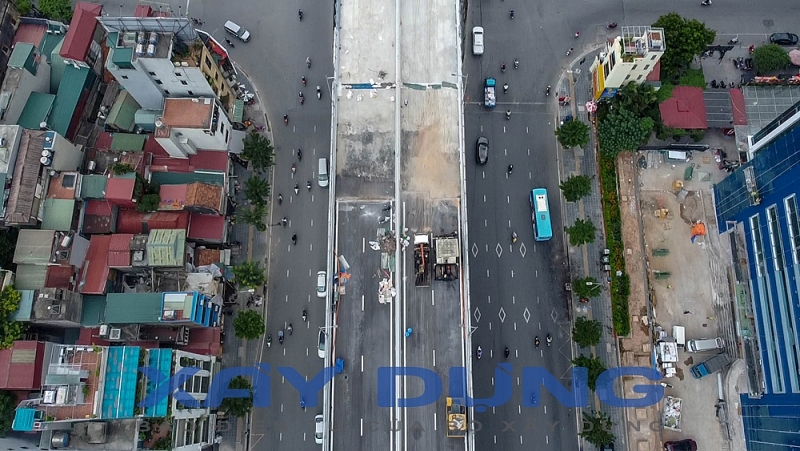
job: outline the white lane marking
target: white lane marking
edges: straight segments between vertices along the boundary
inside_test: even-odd
[[[362,293],[361,300],[361,312],[364,312],[365,306],[365,297]]]
[[[361,371],[363,374],[364,370],[364,357],[362,354],[360,361],[361,359],[361,364],[360,362],[361,367]]]
[[[287,268],[286,275],[287,279],[289,276],[289,271]]]
[[[432,351],[432,366],[436,367],[436,353],[435,349],[433,350]]]
[[[364,422],[363,417],[360,421],[360,436],[364,437]]]
[[[486,271],[486,275],[488,279],[490,277],[488,268]]]
[[[433,291],[431,291],[431,305],[434,306],[435,306],[435,292]]]
[[[364,238],[366,237],[362,238],[362,254],[365,253],[366,238]]]
[[[436,412],[434,412],[433,417],[433,421],[434,431],[438,430],[437,429],[437,422],[436,420],[437,416]]]

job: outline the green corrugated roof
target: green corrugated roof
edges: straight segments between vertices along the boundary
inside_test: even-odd
[[[142,152],[144,145],[146,139],[146,135],[140,134],[118,133],[114,133],[113,136],[110,150],[115,151],[123,151]]]
[[[118,47],[113,49],[112,63],[122,68],[128,68],[132,66],[133,54],[133,47]]]
[[[17,270],[15,274],[15,282],[14,287],[18,290],[34,290],[41,289],[45,284],[48,266],[44,265],[37,265],[21,264],[17,266]]]
[[[162,301],[162,293],[157,292],[155,293],[111,293],[107,295],[105,313],[105,320],[106,324],[134,324],[138,323],[149,324],[158,323],[161,317]]]
[[[64,41],[63,39],[58,42],[50,53],[51,74],[50,75],[50,93],[56,93],[67,66],[60,54],[60,52],[63,46]]]
[[[105,323],[104,319],[107,302],[106,296],[84,295],[82,305],[81,326],[86,327],[93,327]]]
[[[121,130],[133,131],[135,126],[135,115],[140,106],[132,96],[126,91],[122,91],[112,107],[106,120],[106,124],[115,126]],[[112,140],[112,149],[115,143]]]
[[[65,68],[48,123],[51,129],[66,137],[69,126],[76,109],[84,88],[94,79],[93,72],[88,68],[84,67],[76,68],[70,65]]]
[[[224,186],[224,173],[211,173],[207,172],[199,173],[192,172],[188,173],[170,172],[156,172],[151,175],[151,181],[157,183],[160,185],[174,185],[189,184],[195,182],[200,182],[220,186]]]
[[[55,47],[62,43],[65,37],[64,28],[51,23],[48,27],[50,29],[62,31],[60,34],[53,34],[45,33],[38,47],[42,55],[46,57],[51,62],[51,54]]]
[[[104,193],[107,185],[108,177],[101,175],[83,175],[81,181],[81,188],[79,196],[83,199],[101,199],[105,197]]]
[[[234,104],[234,108],[232,116],[232,122],[242,122],[243,117],[244,113],[244,100],[236,100]]]
[[[117,45],[119,38],[119,33],[117,32],[109,32],[106,38],[106,46],[110,49],[114,49]]]
[[[38,65],[35,56],[36,56],[35,47],[32,43],[18,42],[14,47],[8,63],[8,67],[23,68],[35,76]]]
[[[33,303],[35,294],[35,290],[19,290],[21,295],[21,299],[18,310],[10,317],[14,321],[29,321],[31,317]]]
[[[45,200],[41,228],[46,229],[67,232],[71,230],[73,217],[76,203],[75,199],[57,199],[49,198]]]
[[[177,230],[165,229],[156,229],[150,231],[147,244],[147,252],[148,262],[150,266],[183,266],[184,261],[183,256],[186,238],[186,230],[181,229]]]
[[[16,124],[26,129],[39,130],[41,122],[46,122],[55,101],[55,96],[50,94],[36,92],[32,92]]]

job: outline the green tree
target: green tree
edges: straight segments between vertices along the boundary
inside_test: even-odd
[[[25,330],[25,323],[15,321],[10,317],[18,311],[21,300],[21,293],[13,288],[13,286],[7,285],[0,294],[0,349],[9,349],[13,344],[13,342],[21,338]]]
[[[598,137],[600,144],[601,151],[613,156],[622,151],[633,151],[646,142],[652,132],[654,125],[653,119],[649,117],[640,118],[635,116],[631,111],[624,109],[617,109],[608,115],[598,124]]]
[[[268,169],[273,165],[274,157],[274,148],[267,137],[252,130],[244,139],[244,147],[240,157],[245,160],[250,162],[254,170],[260,173]]]
[[[587,277],[583,278],[574,279],[572,283],[572,292],[579,298],[590,298],[597,297],[602,290],[601,285],[594,277]]]
[[[589,442],[597,447],[613,443],[617,439],[611,431],[613,424],[609,417],[601,412],[596,412],[593,414],[583,411],[583,427],[579,435]]]
[[[622,86],[613,100],[613,104],[616,108],[626,110],[632,112],[634,116],[641,118],[645,117],[649,117],[655,120],[660,120],[660,112],[658,108],[658,94],[654,87],[650,85],[640,84],[634,82],[630,82]]]
[[[161,199],[159,194],[152,193],[150,194],[144,194],[142,197],[140,202],[136,205],[136,210],[140,212],[153,212],[158,210]]]
[[[559,185],[567,202],[575,202],[591,193],[592,189],[591,182],[591,178],[585,175],[571,175]]]
[[[256,176],[253,176],[246,180],[244,188],[244,193],[246,197],[252,205],[260,207],[262,206],[266,206],[266,201],[270,194],[270,187],[269,182]]]
[[[233,321],[235,336],[241,339],[253,340],[262,336],[265,330],[264,319],[262,315],[253,310],[245,310],[239,312]]]
[[[589,143],[589,126],[582,121],[575,120],[571,120],[566,122],[555,131],[558,141],[564,148],[582,147]]]
[[[235,398],[227,397],[223,399],[218,409],[225,412],[230,416],[241,418],[247,415],[251,410],[253,406],[253,392],[251,383],[246,379],[240,376],[235,376],[229,383],[229,389],[240,389],[249,390],[250,396],[247,398]]]
[[[110,168],[111,172],[115,175],[122,175],[135,171],[134,167],[130,164],[126,163],[117,162],[112,164]]]
[[[241,264],[233,267],[232,271],[235,277],[235,281],[240,285],[255,289],[263,285],[266,280],[264,269],[260,267],[260,262],[246,261]]]
[[[579,346],[584,348],[597,345],[600,341],[602,337],[602,326],[599,321],[588,319],[584,317],[578,317],[575,322],[573,329],[573,339]]]
[[[600,359],[596,357],[588,357],[584,355],[580,355],[572,360],[573,365],[577,367],[585,367],[588,371],[588,379],[587,384],[590,389],[596,390],[596,383],[598,378],[606,369],[604,365]]]
[[[704,23],[694,19],[686,19],[673,12],[659,17],[653,26],[664,28],[666,50],[660,60],[661,64],[661,81],[674,81],[682,74],[696,56],[706,50],[707,46],[713,44],[717,32],[709,28]]]
[[[29,15],[32,10],[32,5],[30,1],[31,0],[16,0],[15,4],[16,2],[17,9],[20,15],[25,16]]]
[[[69,23],[72,17],[73,12],[70,0],[38,0],[38,9],[46,16],[51,19]]]
[[[784,69],[790,65],[791,61],[789,55],[783,48],[776,44],[769,44],[757,47],[753,53],[753,64],[754,68],[759,75],[772,73]]]
[[[254,205],[251,209],[240,207],[237,210],[237,220],[247,224],[255,226],[256,229],[261,232],[266,231],[267,227],[264,221],[264,217],[266,216],[266,205]]]
[[[596,229],[590,218],[586,220],[577,219],[574,225],[567,228],[567,232],[569,235],[569,240],[571,245],[576,246],[594,242],[595,238]]]
[[[15,414],[16,404],[17,406],[17,400],[15,396],[9,392],[4,391],[0,391],[0,438],[6,438],[7,432],[11,430],[12,425]]]

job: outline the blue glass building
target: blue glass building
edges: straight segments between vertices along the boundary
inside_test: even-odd
[[[800,449],[800,321],[800,199],[800,122],[795,122],[761,148],[752,159],[714,187],[714,199],[719,229],[730,237],[734,258],[736,285],[737,320],[750,382],[750,393],[741,395],[740,401],[747,449],[751,451],[781,451]]]

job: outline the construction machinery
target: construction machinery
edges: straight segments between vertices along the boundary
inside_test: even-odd
[[[446,398],[447,418],[447,437],[460,438],[466,436],[467,429],[466,408],[463,404],[462,400],[449,397]]]
[[[431,275],[430,274],[431,263],[430,254],[430,238],[428,234],[416,234],[414,237],[414,266],[415,278],[414,282],[416,287],[426,287],[430,286]]]
[[[460,243],[457,232],[452,234],[434,237],[435,251],[435,280],[442,281],[451,281],[459,278]]]

